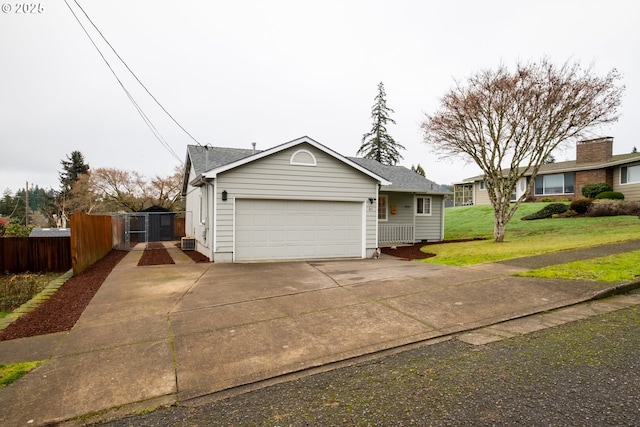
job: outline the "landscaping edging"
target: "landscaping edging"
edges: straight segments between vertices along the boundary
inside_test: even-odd
[[[73,276],[73,270],[70,269],[59,277],[49,282],[42,291],[35,295],[35,296],[25,303],[0,320],[0,331],[4,330],[12,323],[23,315],[32,311],[42,303],[51,297],[67,280]]]

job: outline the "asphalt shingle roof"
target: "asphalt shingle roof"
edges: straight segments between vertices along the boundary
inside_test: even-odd
[[[589,170],[610,167],[620,165],[629,162],[640,161],[640,154],[636,153],[623,154],[613,155],[611,159],[605,162],[583,163],[579,165],[577,164],[576,160],[550,163],[541,165],[538,174],[539,175],[580,170]],[[484,180],[484,174],[464,179],[465,182]]]
[[[403,166],[392,166],[382,164],[375,160],[367,158],[348,157],[351,161],[390,181],[392,185],[383,187],[383,190],[413,192],[424,192],[432,194],[451,194],[448,190],[434,182],[418,174]]]
[[[383,187],[387,190],[394,191],[417,192],[436,194],[451,194],[448,190],[432,181],[402,166],[394,166],[384,165],[372,159],[365,158],[347,157],[353,162],[392,183],[392,185]],[[195,171],[196,177],[208,171],[240,160],[261,152],[260,150],[245,149],[218,147],[206,147],[188,144],[188,156]]]
[[[261,151],[257,149],[254,154],[253,149],[246,149],[219,147],[207,147],[192,145],[188,145],[188,150],[190,158],[196,174],[199,175],[212,169],[243,159]]]

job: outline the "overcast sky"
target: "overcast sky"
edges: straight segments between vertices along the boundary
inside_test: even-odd
[[[479,173],[477,167],[458,161],[441,161],[423,144],[419,126],[426,113],[436,112],[440,97],[454,85],[479,70],[547,57],[559,64],[570,59],[593,65],[600,75],[615,67],[622,73],[626,89],[619,122],[597,133],[614,137],[614,154],[627,153],[640,144],[637,137],[640,114],[640,29],[636,1],[546,0],[524,1],[410,1],[290,0],[249,1],[79,0],[80,5],[150,92],[199,143],[248,149],[254,140],[262,150],[306,135],[344,155],[354,156],[371,124],[370,114],[379,81],[384,82],[388,106],[395,110],[389,132],[404,147],[402,165],[422,164],[428,178],[445,185]],[[125,86],[172,150],[167,149],[151,132],[63,0],[41,0],[42,13],[16,13],[16,2],[0,2],[0,138],[1,144],[0,189],[18,190],[28,184],[57,189],[60,161],[78,149],[92,169],[106,167],[137,171],[148,178],[167,175],[185,158],[186,145],[195,143],[152,103],[100,39],[95,39]],[[573,147],[556,156],[557,161],[575,159]],[[96,34],[73,0],[68,0],[92,34]]]

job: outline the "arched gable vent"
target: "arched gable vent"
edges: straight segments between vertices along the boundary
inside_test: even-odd
[[[304,149],[301,149],[292,154],[290,161],[291,166],[292,165],[313,166],[317,165],[315,156],[309,151]]]

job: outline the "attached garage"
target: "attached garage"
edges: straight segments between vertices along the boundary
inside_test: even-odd
[[[235,251],[235,261],[310,259],[349,257],[363,257],[365,250],[364,238],[365,208],[363,202],[299,200],[239,199],[235,199],[234,231]]]

